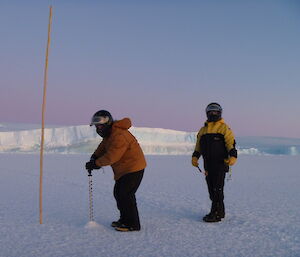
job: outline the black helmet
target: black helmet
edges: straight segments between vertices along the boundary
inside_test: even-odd
[[[112,115],[107,111],[105,110],[99,110],[101,111],[97,111],[92,117],[91,121],[90,126],[100,124],[106,124],[111,125],[113,121]]]
[[[215,122],[221,119],[222,113],[222,106],[221,108],[220,104],[213,102],[214,103],[210,103],[206,108],[206,110],[207,120],[210,122]]]
[[[111,114],[107,111],[105,110],[101,110],[97,112],[92,116],[92,117],[90,125],[91,126],[95,125],[97,133],[102,137],[106,137],[110,134],[111,128],[113,122],[113,118]]]

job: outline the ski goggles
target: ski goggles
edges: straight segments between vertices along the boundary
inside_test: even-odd
[[[91,126],[96,125],[94,126],[101,125],[105,124],[109,122],[109,117],[107,116],[96,116],[92,118],[90,125]]]
[[[214,112],[222,112],[222,108],[218,105],[214,104],[212,104],[208,106],[207,105],[206,112],[216,111]]]

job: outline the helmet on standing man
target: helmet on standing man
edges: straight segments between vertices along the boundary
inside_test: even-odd
[[[214,103],[210,103],[206,108],[207,121],[210,122],[215,122],[221,119],[222,117],[222,106],[221,108],[220,104],[213,102]]]

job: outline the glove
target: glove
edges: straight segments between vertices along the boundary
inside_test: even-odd
[[[96,161],[94,160],[90,160],[92,161],[87,162],[85,166],[86,169],[89,170],[99,169],[102,168],[96,165]]]
[[[94,154],[92,154],[90,158],[90,162],[92,160],[96,160],[97,158],[98,157]]]
[[[226,159],[224,160],[225,164],[228,164],[226,165],[231,166],[235,164],[237,160],[237,158],[232,156],[228,159]]]
[[[194,167],[198,167],[199,165],[198,158],[196,157],[192,157],[192,161],[191,162]]]

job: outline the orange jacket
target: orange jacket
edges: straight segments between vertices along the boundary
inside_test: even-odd
[[[124,175],[130,173],[140,171],[146,167],[146,161],[143,153],[141,148],[136,139],[128,130],[131,126],[131,122],[129,118],[125,118],[114,122],[112,126],[111,133],[109,136],[104,138],[97,148],[94,153],[97,156],[96,163],[97,166],[104,166],[111,165],[114,173],[114,179],[117,180]]]

